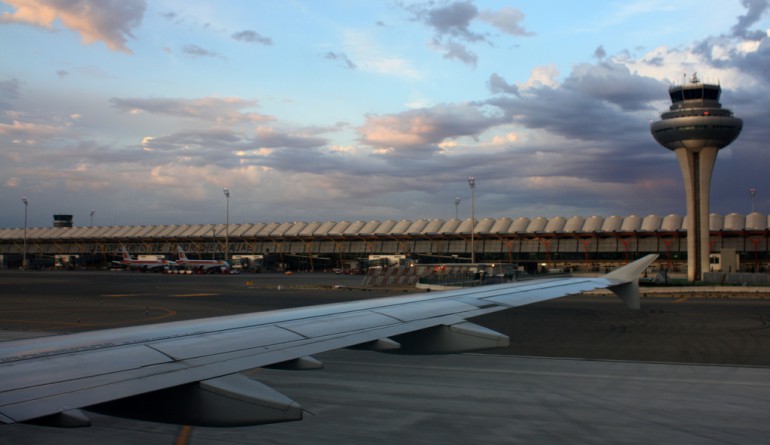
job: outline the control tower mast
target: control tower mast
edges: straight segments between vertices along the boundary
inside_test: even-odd
[[[651,132],[656,141],[676,154],[683,176],[686,195],[687,211],[688,281],[702,280],[702,273],[709,270],[709,193],[712,174],[718,151],[732,142],[737,138],[742,129],[742,120],[733,116],[732,111],[722,108],[720,102],[721,86],[701,83],[695,74],[689,82],[683,85],[670,87],[669,92],[672,103],[669,111],[661,114],[661,120],[651,123]]]

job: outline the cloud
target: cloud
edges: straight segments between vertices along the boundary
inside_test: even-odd
[[[733,36],[740,37],[752,40],[760,40],[767,34],[762,31],[749,32],[748,28],[757,22],[768,9],[770,6],[768,0],[741,0],[741,3],[747,10],[746,14],[738,17],[738,21],[733,27],[731,31]]]
[[[195,57],[206,57],[221,58],[222,56],[215,52],[207,50],[197,45],[193,44],[187,44],[182,48],[182,52],[188,55]]]
[[[232,38],[239,41],[249,43],[256,43],[268,46],[271,46],[273,43],[272,39],[268,37],[265,37],[255,31],[251,30],[245,30],[232,34]]]
[[[520,25],[524,18],[524,14],[518,9],[509,7],[505,7],[497,11],[485,11],[479,14],[480,19],[491,24],[505,33],[514,36],[531,36],[535,34],[526,30]]]
[[[583,95],[601,100],[614,105],[626,111],[634,111],[650,109],[650,103],[660,98],[660,91],[663,86],[662,82],[630,72],[628,66],[610,61],[605,61],[594,65],[586,63],[576,65],[570,75],[562,84],[565,89],[578,92]]]
[[[501,76],[496,73],[492,73],[487,83],[487,86],[490,91],[495,94],[504,93],[506,94],[519,95],[519,89],[515,84],[511,84],[507,83],[505,79]]]
[[[486,40],[484,36],[469,29],[470,24],[478,15],[478,10],[472,2],[458,2],[449,3],[448,5],[422,11],[419,14],[424,22],[432,28],[440,35],[447,35],[459,38],[471,42]]]
[[[202,120],[214,123],[234,123],[263,122],[275,120],[272,116],[242,111],[242,110],[258,106],[258,102],[254,100],[248,100],[232,97],[207,97],[198,99],[164,98],[141,99],[135,98],[112,98],[110,101],[113,106],[121,110],[134,114],[143,112]]]
[[[9,79],[11,80],[0,81],[0,110],[8,110],[12,108],[12,105],[7,101],[12,101],[20,98],[21,82],[17,79]]]
[[[44,141],[48,141],[67,132],[65,128],[49,124],[40,124],[15,120],[9,124],[0,123],[0,137],[14,145],[21,146],[31,146],[36,145]]]
[[[185,130],[166,135],[144,137],[140,147],[152,157],[147,159],[154,165],[171,162],[183,165],[203,166],[212,165],[228,168],[251,165],[274,168],[284,171],[318,171],[322,164],[329,164],[323,160],[318,149],[328,143],[326,139],[313,136],[281,131],[263,127],[255,130],[253,134],[214,128],[198,130]]]
[[[11,99],[18,99],[20,96],[20,88],[21,82],[17,79],[12,79],[4,81],[0,81],[0,99],[6,100]]]
[[[358,67],[343,53],[328,52],[323,55],[324,59],[340,62],[345,68],[350,69],[355,69]]]
[[[410,157],[440,152],[439,144],[447,138],[470,137],[474,138],[487,129],[500,123],[502,116],[485,114],[480,107],[472,104],[456,104],[454,105],[444,105],[387,115],[367,115],[365,123],[358,129],[362,143],[376,149],[381,153]]]
[[[478,56],[473,52],[469,50],[463,45],[451,40],[449,40],[444,43],[438,41],[434,41],[434,47],[442,49],[444,53],[443,57],[446,59],[456,59],[472,67],[476,67],[478,59]]]
[[[471,25],[477,19],[488,23],[506,34],[514,36],[529,36],[534,34],[521,27],[520,23],[524,18],[524,14],[518,9],[505,7],[497,11],[485,11],[480,13],[476,6],[470,1],[456,1],[435,6],[432,2],[426,5],[413,5],[405,8],[414,14],[414,19],[423,23],[435,32],[431,43],[431,47],[443,53],[445,59],[455,59],[473,67],[477,66],[478,57],[476,53],[468,48],[465,43],[472,44],[481,42],[492,45],[488,34],[475,31],[471,29]]]
[[[21,23],[53,29],[55,21],[60,20],[63,26],[80,34],[84,44],[89,44],[99,41],[104,42],[110,50],[133,53],[126,45],[128,37],[133,37],[132,30],[140,25],[146,8],[146,2],[142,0],[71,0],[67,1],[47,0],[3,0],[17,9],[12,12],[4,12],[0,18],[0,22],[13,23]]]
[[[559,72],[555,65],[549,65],[547,66],[538,66],[532,69],[530,78],[519,86],[522,90],[544,86],[555,87],[559,85],[557,78],[559,76]]]
[[[486,41],[486,37],[482,34],[470,30],[471,22],[478,17],[478,10],[471,1],[457,1],[433,8],[420,5],[415,5],[406,8],[414,14],[415,20],[422,22],[433,30],[435,34],[429,46],[443,53],[443,57],[447,59],[455,59],[475,68],[478,56],[458,41],[473,42]]]
[[[599,45],[601,46],[597,47],[593,54],[595,58],[600,60],[605,58],[607,55],[606,51],[603,46],[604,45]]]
[[[235,151],[248,148],[248,143],[243,136],[229,130],[221,129],[204,129],[198,130],[182,131],[167,135],[152,137],[145,137],[141,143],[141,148],[146,152],[166,152],[174,157],[163,156],[159,159],[155,158],[152,162],[156,165],[159,161],[175,159],[177,163],[200,165],[215,164],[219,165],[226,164],[232,164],[234,161],[230,155]]]

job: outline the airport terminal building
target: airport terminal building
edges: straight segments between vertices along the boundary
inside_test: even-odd
[[[659,265],[673,272],[681,272],[687,268],[687,247],[686,216],[672,215],[627,216],[483,218],[473,222],[469,219],[300,222],[264,223],[112,226],[48,227],[0,229],[0,252],[3,268],[18,268],[25,253],[30,268],[106,268],[119,258],[122,246],[134,255],[176,258],[177,246],[182,246],[191,258],[228,258],[235,264],[254,270],[325,270],[336,269],[360,271],[377,264],[387,264],[386,258],[402,258],[412,263],[470,263],[472,249],[477,263],[508,263],[528,272],[564,269],[592,272],[615,266],[650,253],[660,254]],[[723,251],[738,259],[729,263],[736,271],[765,272],[770,258],[770,243],[768,239],[769,215],[756,212],[748,214],[710,215],[712,270],[720,271]]]

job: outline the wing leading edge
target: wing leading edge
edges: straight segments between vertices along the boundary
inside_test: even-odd
[[[302,409],[293,401],[260,383],[240,375],[240,371],[268,366],[310,370],[322,366],[310,355],[334,349],[354,348],[406,354],[456,353],[507,346],[509,339],[504,335],[466,321],[472,317],[594,289],[608,288],[620,296],[629,308],[639,308],[638,277],[658,256],[649,255],[601,277],[550,279],[472,288],[223,317],[88,332],[0,343],[0,423],[35,421],[62,426],[85,426],[89,421],[77,410],[81,408],[127,417],[162,422],[212,426],[252,425],[302,419]]]

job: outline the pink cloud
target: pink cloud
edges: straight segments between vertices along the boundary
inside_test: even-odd
[[[131,30],[140,24],[146,7],[145,0],[77,0],[64,2],[53,0],[2,0],[17,9],[11,13],[3,13],[0,17],[0,21],[8,23],[21,23],[53,29],[55,23],[58,19],[64,27],[80,33],[84,44],[91,44],[98,41],[104,42],[111,50],[132,53],[126,45],[127,37],[133,37]]]

